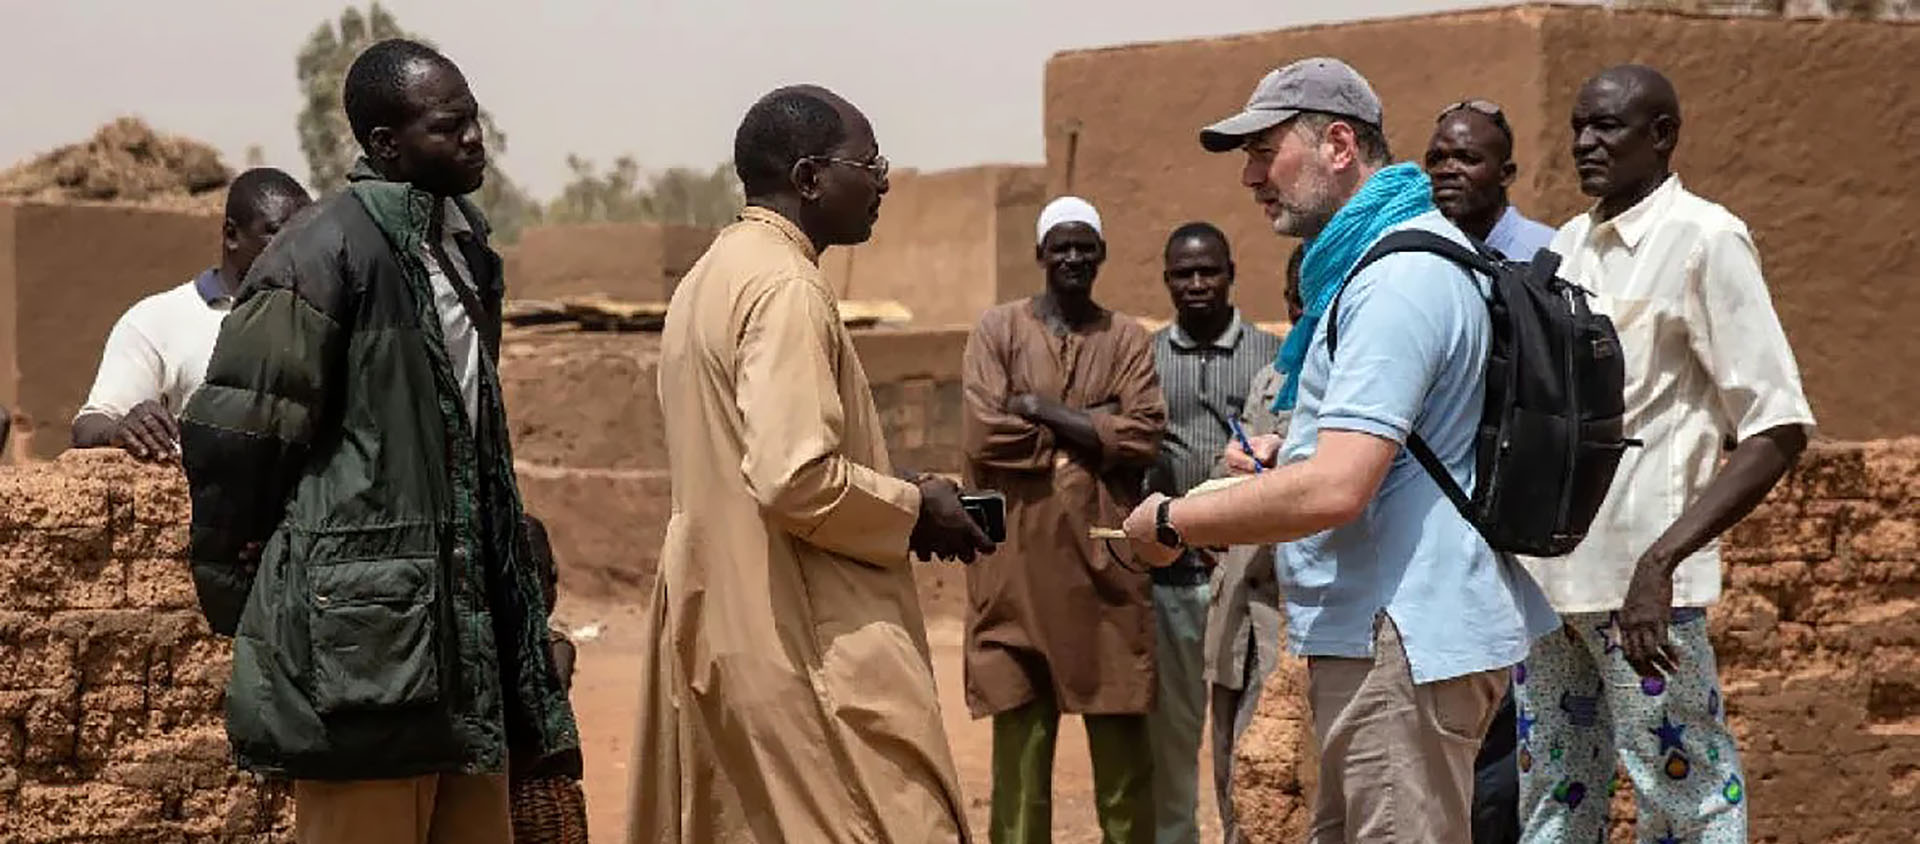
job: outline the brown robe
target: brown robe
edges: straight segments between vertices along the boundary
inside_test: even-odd
[[[917,487],[893,476],[867,379],[806,235],[773,212],[753,207],[723,232],[677,288],[667,313],[658,380],[671,468],[672,510],[647,626],[628,842],[667,842],[952,842],[966,840],[963,806],[941,716],[907,545],[920,506]]]
[[[1153,706],[1156,684],[1150,579],[1124,542],[1088,540],[1088,527],[1117,527],[1140,499],[1143,474],[1156,458],[1166,418],[1147,331],[1131,318],[1107,313],[1091,325],[1057,337],[1036,313],[1034,301],[1024,300],[989,309],[970,336],[964,362],[966,412],[964,437],[969,485],[1003,492],[1007,499],[1008,541],[993,555],[967,568],[970,601],[965,654],[965,683],[970,712],[979,718],[1015,709],[1035,699],[1036,684],[1049,684],[1060,711],[1090,714],[1144,714]],[[1082,410],[1109,406],[1092,414],[1100,442],[1099,455],[1091,456],[1057,443],[1051,430],[1006,411],[1007,399],[1019,393],[1034,393]]]

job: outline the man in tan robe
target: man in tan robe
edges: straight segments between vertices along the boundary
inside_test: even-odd
[[[1096,211],[1081,199],[1065,197],[1047,206],[1038,228],[1037,256],[1046,273],[1046,291],[1034,298],[1000,305],[986,312],[969,340],[964,359],[965,443],[969,483],[1006,494],[1008,538],[1000,553],[968,568],[970,603],[965,652],[965,691],[973,716],[994,718],[992,841],[1045,842],[1050,836],[1051,775],[1059,713],[1083,713],[1091,750],[1101,828],[1109,844],[1152,841],[1153,831],[1147,715],[1156,691],[1153,614],[1148,575],[1123,543],[1089,541],[1089,527],[1116,526],[1140,495],[1145,471],[1156,458],[1167,417],[1154,367],[1151,336],[1136,321],[1101,308],[1090,296],[1105,251]]]
[[[824,88],[775,90],[750,108],[735,138],[735,160],[749,205],[681,282],[668,309],[658,379],[671,467],[673,505],[648,623],[628,841],[638,844],[669,842],[859,842],[915,844],[966,841],[963,806],[941,719],[909,555],[970,558],[993,547],[965,515],[952,481],[893,476],[867,379],[816,261],[822,247],[866,241],[887,186],[886,167],[865,117]]]

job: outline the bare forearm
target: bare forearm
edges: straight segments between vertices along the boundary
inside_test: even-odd
[[[1747,516],[1761,502],[1798,459],[1807,443],[1805,429],[1798,425],[1787,425],[1770,429],[1740,442],[1727,459],[1725,466],[1701,494],[1643,555],[1643,562],[1657,562],[1669,576],[1680,562]]]
[[[72,448],[98,448],[110,446],[114,431],[119,421],[101,413],[89,413],[77,417],[72,425],[71,434]]]
[[[1355,518],[1366,500],[1352,489],[1351,479],[1333,478],[1324,466],[1310,460],[1272,470],[1219,492],[1177,500],[1170,506],[1169,519],[1190,547],[1214,547],[1261,544],[1290,541],[1339,526]]]

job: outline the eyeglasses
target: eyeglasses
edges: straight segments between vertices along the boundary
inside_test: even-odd
[[[1513,133],[1500,105],[1484,99],[1467,99],[1452,104],[1441,110],[1436,118],[1436,123],[1453,113],[1463,109],[1473,111],[1489,118],[1511,143],[1513,139]]]
[[[830,156],[820,156],[806,156],[807,160],[843,165],[857,168],[867,171],[871,177],[877,181],[885,179],[890,171],[890,163],[884,155],[877,155],[870,161],[865,162]]]

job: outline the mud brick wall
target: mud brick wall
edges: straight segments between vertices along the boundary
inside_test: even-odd
[[[1727,592],[1709,614],[1730,716],[1746,764],[1752,840],[1766,844],[1911,844],[1920,812],[1920,438],[1855,444],[1816,443],[1799,466],[1755,513],[1728,534],[1722,548],[1727,570]],[[1302,663],[1293,659],[1271,680],[1240,752],[1235,797],[1254,841],[1301,841],[1313,781]],[[1632,818],[1630,788],[1615,795],[1615,818]],[[1613,843],[1633,841],[1631,823],[1615,823]]]
[[[522,299],[555,299],[573,296],[603,295],[625,300],[664,301],[670,298],[674,286],[705,250],[718,230],[700,227],[651,223],[599,223],[528,227],[514,245],[502,249],[510,295]]]
[[[554,545],[563,590],[569,594],[626,597],[642,603],[649,593],[671,505],[661,407],[656,392],[659,335],[531,331],[510,333],[502,344],[501,371],[521,489],[529,510],[545,520]],[[958,372],[967,332],[960,329],[856,331],[854,341],[872,386],[894,462],[901,467],[957,473],[960,467],[961,391]]]
[[[188,507],[179,471],[142,467],[116,452],[71,452],[52,463],[0,469],[0,842],[213,842],[282,840],[290,826],[291,806],[279,791],[231,768],[221,704],[228,665],[228,643],[209,634],[198,612],[184,558]]]
[[[1366,74],[1384,104],[1386,128],[1396,159],[1421,158],[1439,108],[1468,96],[1501,102],[1516,134],[1514,204],[1529,215],[1556,226],[1589,206],[1571,166],[1568,120],[1573,99],[1587,76],[1611,64],[1640,61],[1663,69],[1679,89],[1685,120],[1675,168],[1690,189],[1743,217],[1757,242],[1776,307],[1799,360],[1823,433],[1838,439],[1862,440],[1909,435],[1920,404],[1920,367],[1888,367],[1885,362],[1920,359],[1913,287],[1920,244],[1906,229],[1920,213],[1920,144],[1864,144],[1852,155],[1834,157],[1818,178],[1805,177],[1812,127],[1861,125],[1913,132],[1920,110],[1910,82],[1920,78],[1920,26],[1870,21],[1701,18],[1648,11],[1534,4],[1525,6],[1331,24],[1223,37],[1062,52],[1047,62],[1044,99],[1048,190],[1080,193],[1101,207],[1110,249],[1098,290],[1103,302],[1128,313],[1165,316],[1172,310],[1160,282],[1160,254],[1167,231],[1187,219],[1211,220],[1231,236],[1239,272],[1238,303],[1258,321],[1283,316],[1281,276],[1293,240],[1274,236],[1238,179],[1243,156],[1206,154],[1195,141],[1198,128],[1239,109],[1261,75],[1294,57],[1338,55]],[[1855,389],[1860,372],[1876,372],[1876,390]]]

